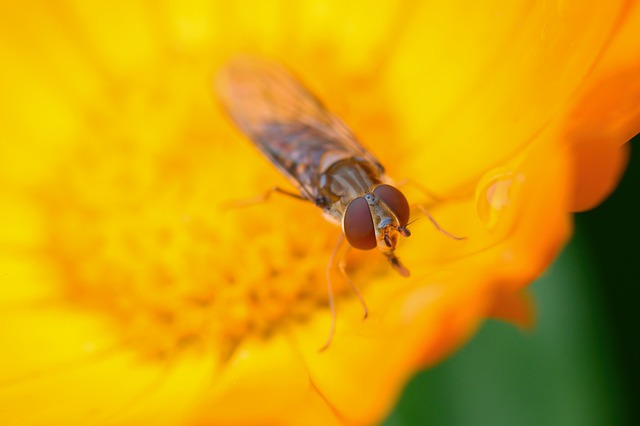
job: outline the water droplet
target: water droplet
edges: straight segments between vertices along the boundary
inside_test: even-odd
[[[494,228],[509,207],[513,201],[514,187],[519,185],[525,180],[523,175],[512,170],[501,168],[503,169],[495,169],[487,173],[480,181],[476,190],[477,213],[482,221],[489,229]]]

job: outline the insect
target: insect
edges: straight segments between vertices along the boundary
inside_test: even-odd
[[[390,184],[383,167],[376,157],[361,145],[346,125],[335,115],[328,111],[320,101],[282,65],[253,57],[240,57],[231,61],[218,75],[217,92],[224,107],[237,126],[288,179],[298,189],[299,195],[277,188],[273,189],[311,202],[321,209],[328,220],[342,227],[343,234],[337,248],[344,237],[354,249],[367,250],[378,248],[397,272],[406,277],[410,273],[401,263],[395,253],[399,238],[412,235],[407,228],[411,207],[402,192]],[[328,347],[335,324],[335,311],[329,275],[327,275],[333,322]],[[364,307],[366,316],[366,305],[356,288],[352,285]]]

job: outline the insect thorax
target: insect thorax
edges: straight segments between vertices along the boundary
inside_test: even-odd
[[[347,159],[341,160],[335,163],[326,170],[320,177],[319,195],[327,199],[327,206],[324,210],[326,217],[335,223],[341,224],[344,213],[347,207],[352,200],[369,192],[383,181],[376,167],[367,162],[352,157]]]

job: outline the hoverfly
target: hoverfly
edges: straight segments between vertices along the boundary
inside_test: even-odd
[[[312,93],[282,65],[253,57],[239,57],[227,64],[218,75],[217,90],[221,102],[236,125],[288,179],[298,189],[299,195],[276,188],[276,190],[312,202],[321,209],[328,220],[342,227],[341,243],[344,236],[352,248],[363,250],[378,248],[397,272],[405,277],[410,273],[401,263],[395,254],[399,236],[407,237],[411,234],[407,228],[411,207],[402,192],[390,184],[383,167],[373,154],[363,147],[345,124],[335,115],[328,111]],[[334,321],[327,346],[330,341],[335,321],[335,312],[330,281],[328,277],[332,315]],[[366,317],[366,306],[358,293],[364,307]]]

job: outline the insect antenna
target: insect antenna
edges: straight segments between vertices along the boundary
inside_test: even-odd
[[[405,228],[414,223],[418,221],[421,218],[416,218],[411,221],[406,224],[408,225],[405,225]]]
[[[418,218],[417,218],[403,226],[399,226],[396,228],[401,235],[405,237],[407,237],[411,236],[411,232],[408,228],[408,226],[412,224],[418,220]]]

